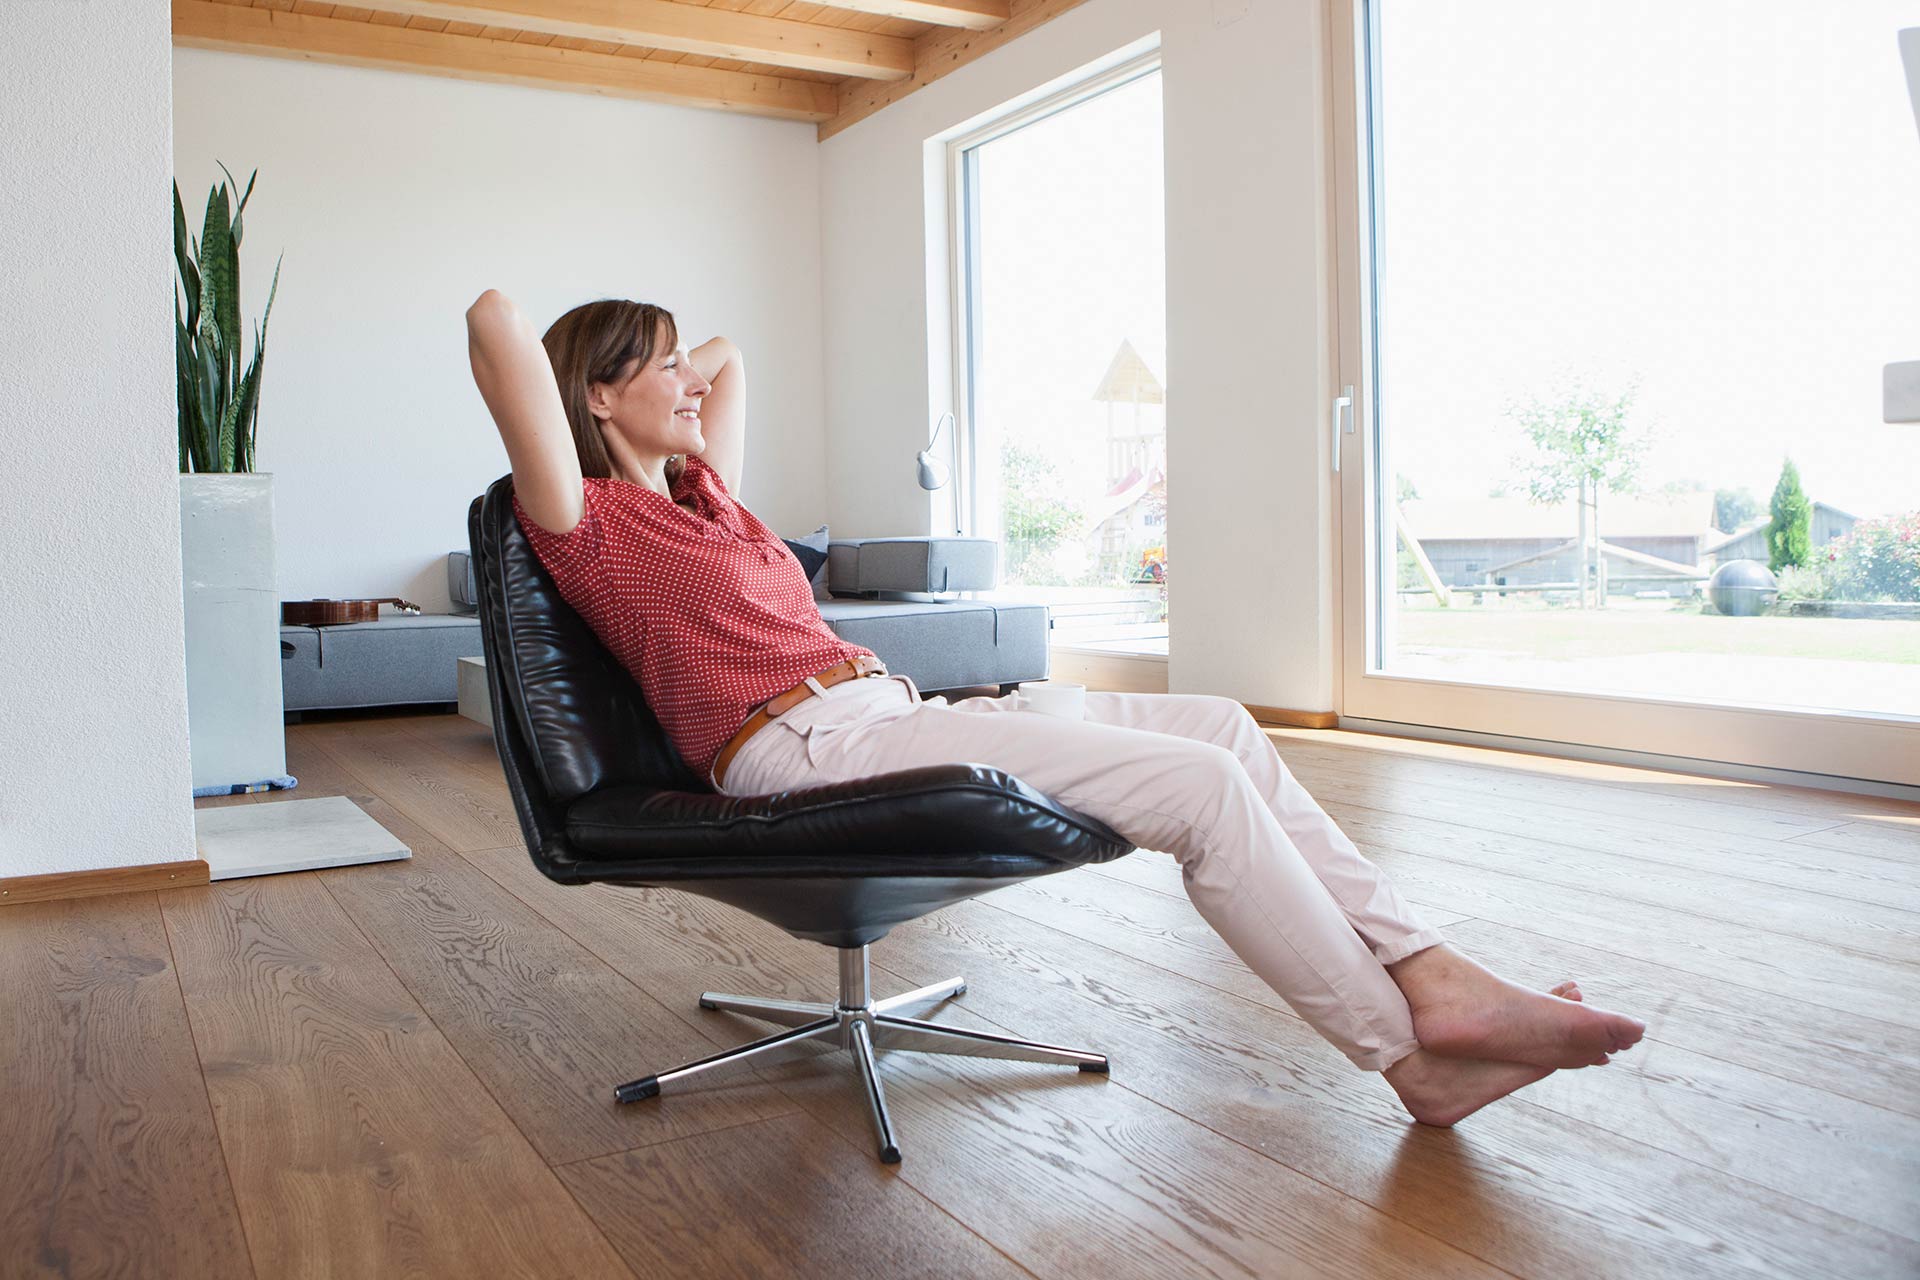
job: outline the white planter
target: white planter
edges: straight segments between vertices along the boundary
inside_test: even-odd
[[[257,783],[286,775],[272,485],[272,474],[208,474],[180,475],[183,593],[190,742],[193,788]]]

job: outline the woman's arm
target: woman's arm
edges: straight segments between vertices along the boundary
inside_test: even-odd
[[[699,456],[718,473],[728,492],[738,497],[744,462],[745,444],[746,384],[743,358],[738,348],[725,337],[716,337],[687,353],[694,369],[713,386],[702,404],[701,419],[706,446]]]
[[[541,527],[562,535],[571,531],[584,515],[582,477],[578,457],[549,359],[530,322],[509,298],[490,288],[466,312],[473,375],[506,446],[514,478],[515,493],[525,510]]]

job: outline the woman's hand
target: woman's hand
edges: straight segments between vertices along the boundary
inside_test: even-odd
[[[689,351],[689,360],[702,378],[710,383],[714,382],[723,368],[740,354],[737,347],[727,338],[716,336]]]

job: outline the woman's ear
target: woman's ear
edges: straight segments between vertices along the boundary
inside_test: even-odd
[[[606,393],[607,384],[595,382],[589,384],[587,395],[587,403],[590,413],[596,418],[602,421],[611,420],[611,405]]]

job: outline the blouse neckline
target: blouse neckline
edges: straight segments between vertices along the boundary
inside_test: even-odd
[[[697,523],[702,534],[707,537],[724,538],[736,536],[720,513],[712,516],[705,514],[705,509],[712,504],[703,496],[698,479],[691,475],[692,458],[686,464],[689,469],[681,474],[680,486],[685,495],[695,503],[695,509],[690,509],[670,494],[662,494],[648,486],[615,477],[603,477],[605,481],[624,486],[665,502],[681,515]]]

